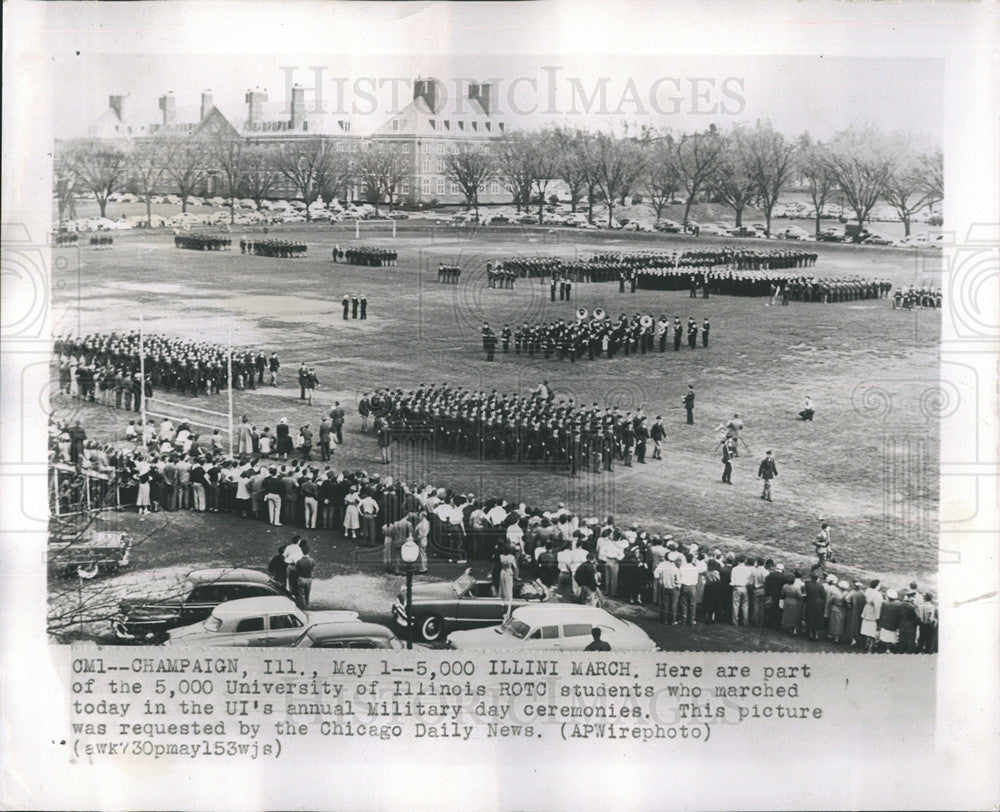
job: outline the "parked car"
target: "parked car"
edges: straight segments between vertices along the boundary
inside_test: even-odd
[[[721,226],[717,224],[710,223],[701,225],[700,230],[701,234],[716,236],[727,236],[727,231]]]
[[[654,225],[655,230],[666,233],[681,233],[683,229],[680,223],[667,219],[662,219],[657,221]]]
[[[429,642],[440,640],[452,629],[500,624],[511,606],[518,607],[543,600],[545,596],[543,592],[521,582],[515,582],[513,603],[509,603],[500,599],[494,592],[492,580],[478,580],[467,570],[452,582],[415,584],[412,591],[413,613],[416,634]],[[406,596],[404,588],[399,594],[392,608],[392,614],[396,625],[403,629],[407,627]]]
[[[155,642],[161,641],[170,630],[202,621],[220,604],[233,600],[277,596],[289,598],[287,591],[265,573],[247,569],[212,568],[193,571],[186,578],[175,596],[159,600],[126,600],[119,603],[119,612],[112,622],[113,631],[118,638]]]
[[[626,223],[623,227],[624,230],[640,232],[646,232],[651,233],[655,230],[653,224],[647,221],[637,221],[633,220]]]
[[[862,244],[886,246],[895,245],[897,241],[883,234],[875,232],[871,232],[862,240]]]
[[[805,240],[809,238],[809,233],[799,226],[792,225],[781,230],[775,235],[782,239],[792,240]]]
[[[845,234],[842,230],[828,228],[820,231],[816,238],[817,241],[824,242],[845,242],[847,238]]]
[[[488,628],[454,632],[447,638],[452,648],[462,650],[494,650],[499,649],[522,650],[582,650],[593,641],[592,630],[600,627],[602,639],[610,645],[612,651],[655,651],[657,647],[654,641],[636,624],[615,617],[605,610],[597,607],[575,604],[545,604],[516,608],[501,625]]]
[[[173,629],[167,633],[165,645],[217,646],[294,646],[303,636],[306,630],[313,625],[360,620],[358,613],[351,611],[301,611],[290,597],[270,596],[227,601],[215,607],[205,621]]]
[[[390,213],[386,216],[390,219],[397,220],[405,220],[409,219],[409,215],[405,212],[399,211],[395,211]]]
[[[359,621],[319,622],[309,626],[291,646],[298,647],[349,649],[405,649],[405,644],[388,628],[378,624]]]

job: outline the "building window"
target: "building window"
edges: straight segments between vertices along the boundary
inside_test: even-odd
[[[490,122],[484,122],[486,131],[488,132],[491,131],[491,126]]]
[[[436,123],[435,119],[428,119],[430,127],[432,130],[436,130]]]
[[[436,194],[441,195],[445,194],[445,182],[444,178],[438,178],[436,184]]]
[[[430,182],[429,178],[423,178],[421,182],[421,190],[423,195],[430,195]]]
[[[451,131],[450,130],[450,121],[446,120],[443,120],[443,122],[445,130]]]
[[[404,196],[408,196],[410,193],[410,185],[408,182],[404,182],[401,187],[401,194]]]
[[[474,131],[478,131],[478,123],[475,121],[472,122],[472,128]]]
[[[449,186],[449,193],[452,195],[457,195],[461,193],[459,186],[456,181],[450,181]]]
[[[460,120],[457,122],[459,130],[464,131],[464,122]]]
[[[504,123],[500,122],[498,122],[498,128],[500,132],[504,132]]]

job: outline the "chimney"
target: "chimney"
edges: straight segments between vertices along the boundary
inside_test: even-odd
[[[263,104],[268,101],[267,93],[258,89],[254,91],[246,91],[245,100],[248,106],[248,128],[252,130],[257,123],[263,118]]]
[[[437,108],[439,95],[438,90],[438,82],[435,78],[434,79],[418,80],[414,83],[414,100],[422,97],[432,112],[438,112]]]
[[[292,88],[291,105],[291,114],[290,129],[295,130],[299,129],[304,121],[305,117],[305,88],[297,85]]]
[[[491,112],[490,106],[491,86],[488,82],[480,84],[474,83],[469,85],[469,91],[468,95],[469,99],[478,101],[480,105],[488,116]]]
[[[213,98],[210,91],[206,91],[201,94],[201,107],[200,120],[203,121],[211,110],[213,106]]]
[[[109,97],[109,106],[116,114],[119,120],[123,120],[124,99],[124,95],[113,95]]]
[[[168,127],[174,122],[176,115],[175,98],[171,91],[165,95],[160,97],[158,102],[159,108],[162,112],[162,124],[164,128]]]

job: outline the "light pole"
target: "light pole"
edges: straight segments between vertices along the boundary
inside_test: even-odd
[[[407,649],[413,649],[413,622],[412,599],[412,587],[414,568],[419,556],[419,547],[412,539],[408,539],[401,547],[400,554],[405,567],[406,577],[406,606],[407,628]]]

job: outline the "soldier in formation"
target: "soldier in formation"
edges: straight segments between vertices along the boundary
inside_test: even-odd
[[[395,265],[399,256],[394,249],[372,246],[354,246],[344,250],[342,253],[347,264],[371,267],[383,267]]]
[[[307,247],[304,243],[272,239],[240,240],[241,253],[274,258],[298,258],[305,255]]]
[[[458,284],[461,276],[462,271],[459,266],[439,263],[437,271],[438,283]]]
[[[231,238],[225,236],[201,234],[184,234],[175,232],[175,247],[185,249],[208,251],[214,251],[229,250],[231,247]],[[243,241],[241,241],[241,248],[245,247]]]

